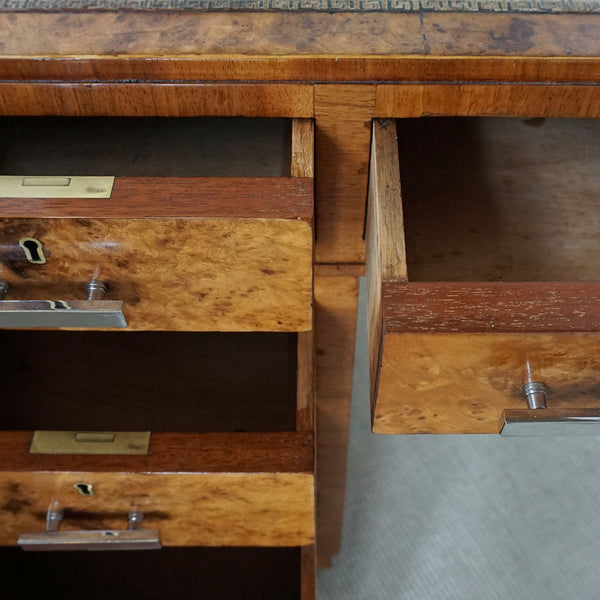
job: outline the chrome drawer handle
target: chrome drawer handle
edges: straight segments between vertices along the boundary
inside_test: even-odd
[[[4,300],[10,286],[6,280],[0,279],[0,328],[123,328],[127,327],[127,322],[123,313],[123,302],[114,300],[102,300],[108,288],[105,283],[93,278],[87,285],[88,299],[84,301],[46,300]]]
[[[600,436],[600,409],[563,409],[547,408],[547,398],[550,391],[544,382],[536,381],[530,381],[523,386],[523,392],[528,405],[528,409],[518,409],[504,410],[500,422],[500,434],[504,436]]]
[[[18,545],[25,551],[64,551],[87,550],[145,550],[158,549],[162,547],[158,530],[147,530],[139,529],[143,519],[143,513],[139,511],[129,511],[127,530],[59,531],[64,515],[62,510],[51,507],[47,513],[46,526],[46,531],[42,532],[21,534],[18,540]]]

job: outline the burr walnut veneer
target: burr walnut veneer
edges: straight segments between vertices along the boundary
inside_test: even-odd
[[[314,273],[318,476],[318,563],[326,566],[339,547],[352,367],[357,281],[368,258],[370,274],[371,365],[375,431],[495,432],[501,411],[525,402],[518,397],[524,363],[553,384],[555,402],[591,403],[596,377],[596,302],[598,295],[590,231],[596,231],[593,195],[557,198],[555,189],[582,189],[582,176],[597,190],[596,168],[571,178],[559,163],[577,155],[577,135],[598,139],[596,125],[573,125],[578,135],[562,134],[571,148],[525,170],[520,159],[487,178],[483,167],[489,156],[476,145],[472,122],[491,132],[489,121],[456,121],[454,117],[509,117],[518,119],[505,131],[521,144],[557,130],[541,117],[594,119],[600,116],[600,14],[534,14],[246,12],[108,12],[0,13],[0,114],[11,118],[38,117],[161,117],[286,118],[314,120],[315,170],[314,271],[307,269],[313,225],[310,219],[310,126],[299,132],[305,144],[293,145],[296,171],[277,175],[277,190],[265,179],[253,207],[269,205],[269,215],[241,213],[243,198],[228,205],[225,221],[232,225],[232,239],[247,240],[233,225],[249,220],[257,227],[248,257],[239,259],[233,284],[218,287],[224,294],[210,298],[210,316],[225,329],[294,331],[312,329],[309,279]],[[486,257],[500,256],[484,210],[499,191],[524,184],[548,172],[544,190],[556,226],[528,206],[543,208],[543,200],[519,203],[510,194],[493,208],[520,222],[512,239],[523,260],[492,260],[492,278],[476,274]],[[432,184],[452,175],[452,166],[439,173],[438,139],[453,158],[466,139],[474,162],[456,167],[480,175],[448,197],[424,190],[425,201],[410,202],[413,212],[400,219],[400,185]],[[246,408],[242,413],[253,435],[261,419],[280,442],[299,443],[299,431],[311,431],[310,363],[299,361],[298,432],[282,430],[272,406],[255,420]],[[302,561],[303,575],[290,583],[291,597],[314,598],[314,546],[305,546],[296,554],[281,553],[282,560]],[[243,481],[262,479],[245,471],[245,440],[229,429],[241,462],[223,469]],[[447,235],[459,217],[478,219],[479,237],[455,227],[466,249],[450,244]],[[186,327],[188,304],[206,305],[204,284],[195,282],[181,320],[170,320],[168,327]],[[283,529],[299,544],[309,543],[304,511],[297,512],[298,531]],[[124,189],[126,173],[114,191],[138,203],[144,184]],[[583,235],[568,252],[570,263],[561,263],[559,249],[573,242],[567,234],[570,224]],[[13,212],[5,216],[45,225],[48,215],[34,212]],[[207,252],[228,251],[220,229],[207,239]],[[95,228],[112,225],[115,216],[94,211],[86,217]],[[301,463],[285,464],[285,478],[306,482]],[[132,327],[151,328],[158,316],[136,316],[130,302]],[[236,428],[234,395],[226,393],[227,424]],[[257,303],[248,291],[256,279],[268,290]],[[284,302],[290,293],[298,302],[278,315],[279,294]],[[390,119],[400,119],[400,154]],[[218,202],[210,204],[215,227],[222,216]],[[312,348],[312,333],[299,334],[299,343]],[[369,247],[364,240],[368,187]],[[145,220],[131,207],[132,228]],[[277,263],[276,245],[284,249],[285,265]],[[499,310],[496,294],[501,288],[507,304]],[[196,329],[207,329],[204,315],[196,321]],[[537,233],[528,241],[522,223]],[[534,153],[541,157],[547,148],[544,140]],[[122,281],[118,269],[110,273],[117,285]],[[265,596],[285,598],[280,590]],[[167,298],[171,289],[155,292]],[[222,196],[233,198],[231,186]],[[200,230],[186,233],[196,239]]]

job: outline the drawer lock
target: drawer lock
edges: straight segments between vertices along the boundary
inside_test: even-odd
[[[151,432],[91,432],[69,431],[34,431],[30,448],[30,454],[69,454],[76,455],[85,454],[108,455],[139,455],[148,454],[151,436]],[[94,493],[83,494],[83,488],[79,489],[76,484],[76,489],[85,496]]]

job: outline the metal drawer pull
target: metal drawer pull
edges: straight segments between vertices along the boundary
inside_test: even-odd
[[[46,531],[42,532],[21,534],[18,540],[18,545],[25,551],[64,551],[87,550],[144,550],[161,549],[161,544],[158,530],[146,530],[140,529],[144,514],[140,511],[130,511],[128,519],[128,528],[124,530],[68,531],[61,532],[59,529],[63,519],[63,510],[50,508],[47,514],[46,525]]]
[[[0,279],[0,328],[54,328],[58,327],[75,328],[122,328],[127,327],[127,322],[123,313],[123,302],[116,300],[102,300],[108,288],[105,283],[96,279],[92,279],[87,286],[88,299],[84,301],[76,300],[72,301],[58,300],[3,300],[11,287],[6,280]]]
[[[563,409],[547,408],[547,398],[550,391],[544,382],[533,381],[526,383],[523,387],[523,392],[529,408],[504,410],[499,425],[500,434],[504,436],[600,436],[600,409]]]

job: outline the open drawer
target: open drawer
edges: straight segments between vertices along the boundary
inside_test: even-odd
[[[311,329],[313,240],[313,132],[311,120],[175,118],[5,118],[1,119],[3,135],[0,168],[0,327],[100,328],[115,327],[131,330],[209,331],[303,331]]]
[[[11,348],[7,376],[3,378],[0,445],[0,546],[26,545],[29,538],[37,547],[52,542],[47,533],[49,514],[57,515],[62,543],[68,545],[74,531],[88,530],[96,543],[99,530],[126,531],[132,511],[140,513],[142,531],[151,530],[162,546],[252,546],[275,547],[311,546],[314,539],[314,442],[312,409],[312,337],[310,333],[137,333],[53,331],[49,332],[1,331],[2,348]],[[148,445],[124,432],[151,432]],[[55,430],[68,430],[68,434],[47,434]]]
[[[598,195],[600,191],[600,121],[567,119],[426,118],[374,122],[368,221],[368,286],[371,390],[373,430],[379,433],[497,433],[510,420],[542,424],[579,420],[599,423],[600,393],[600,260]]]

